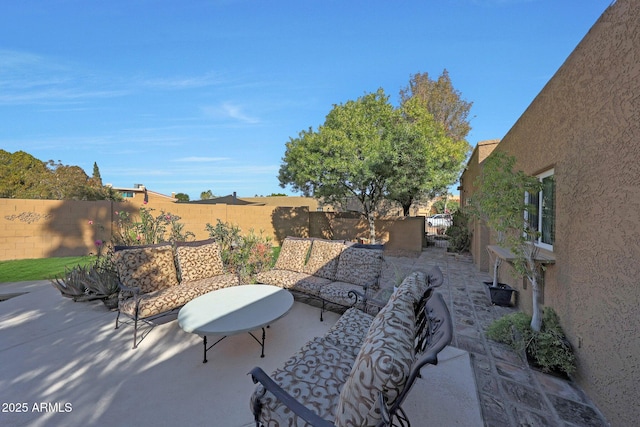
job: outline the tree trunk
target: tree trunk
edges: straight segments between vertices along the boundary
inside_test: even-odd
[[[493,286],[493,287],[497,287],[498,283],[498,271],[501,264],[502,259],[496,255],[496,258],[494,264]]]
[[[532,309],[533,313],[531,323],[531,327],[533,331],[538,332],[541,330],[542,322],[542,316],[540,304],[540,291],[538,282],[535,277],[528,279],[531,281],[532,289]]]
[[[367,218],[369,226],[370,240],[371,245],[376,243],[375,222],[374,216],[371,212],[367,214]]]
[[[412,203],[410,203],[407,205],[403,204],[402,209],[403,207],[403,216],[409,216],[410,214],[410,208]]]

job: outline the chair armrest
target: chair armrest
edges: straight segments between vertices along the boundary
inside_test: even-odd
[[[125,285],[120,282],[118,282],[118,287],[119,285],[120,291],[121,299],[127,299],[131,297],[137,298],[140,294],[140,287],[129,287]]]
[[[283,404],[299,417],[314,427],[336,427],[333,423],[323,419],[315,413],[303,405],[277,384],[259,367],[255,367],[250,371],[249,376],[250,374],[255,385],[258,381],[266,390],[270,392]],[[259,408],[254,408],[254,414],[257,418],[259,413]]]

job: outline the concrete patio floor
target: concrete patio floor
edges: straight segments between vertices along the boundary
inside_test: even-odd
[[[288,315],[277,321],[267,331],[265,358],[261,359],[259,346],[247,333],[227,338],[208,352],[209,363],[202,364],[202,339],[186,333],[171,318],[151,331],[136,350],[131,349],[132,330],[128,325],[114,331],[115,313],[107,311],[101,303],[75,303],[60,296],[54,288],[45,282],[0,283],[0,295],[21,292],[28,292],[0,303],[0,422],[1,426],[114,426],[203,425],[238,427],[253,425],[248,401],[254,385],[246,373],[256,365],[270,373],[312,337],[322,335],[340,315],[326,312],[325,322],[319,322],[319,309],[297,301]],[[418,256],[386,256],[381,284],[392,287],[398,277],[416,270],[425,271],[438,264],[445,274],[445,284],[438,290],[448,303],[455,324],[453,344],[441,353],[439,366],[423,368],[423,378],[416,383],[404,406],[414,426],[505,426],[536,425],[599,426],[608,424],[576,384],[531,370],[518,354],[485,338],[484,329],[493,320],[515,309],[491,306],[482,282],[489,277],[477,271],[468,257],[453,257],[440,248],[427,248]]]

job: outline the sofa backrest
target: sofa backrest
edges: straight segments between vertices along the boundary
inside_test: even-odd
[[[303,272],[311,244],[311,239],[288,237],[283,241],[279,255],[274,267],[277,270],[285,270],[297,272]]]
[[[334,421],[336,426],[375,425],[383,418],[378,403],[380,393],[383,393],[390,404],[394,403],[404,388],[414,360],[415,332],[414,292],[404,281],[387,303],[376,316],[372,323],[355,360],[350,374],[341,391]]]
[[[219,244],[212,239],[193,242],[176,242],[176,259],[181,283],[185,283],[195,281],[220,275],[224,273],[223,261]]]
[[[175,286],[178,282],[174,260],[173,247],[169,244],[162,244],[160,245],[154,245],[134,247],[117,247],[113,256],[114,261],[120,280],[125,286],[132,287],[139,287],[142,293],[147,293]]]
[[[378,285],[378,280],[381,273],[383,258],[383,248],[372,249],[355,246],[347,246],[340,255],[335,276],[335,280],[355,284],[362,286],[371,286],[374,290]]]
[[[332,280],[336,280],[336,273],[338,266],[338,262],[343,251],[346,247],[343,240],[337,241],[318,239],[312,239],[311,251],[308,259],[303,271],[308,274]]]

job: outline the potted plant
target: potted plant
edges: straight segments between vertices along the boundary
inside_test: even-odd
[[[540,191],[541,183],[534,177],[527,175],[523,172],[513,170],[517,159],[503,152],[493,152],[485,161],[482,173],[476,181],[477,192],[473,198],[473,211],[474,215],[485,221],[496,233],[496,240],[499,246],[509,250],[513,256],[510,262],[515,271],[520,275],[527,278],[531,284],[533,296],[533,301],[531,327],[536,331],[540,331],[542,321],[540,303],[540,279],[541,267],[536,260],[538,249],[534,243],[538,235],[537,231],[529,225],[526,213],[530,208],[525,197],[526,193],[536,193]],[[498,280],[498,272],[501,261],[499,256],[495,256],[493,288],[499,287]],[[514,292],[504,287],[509,294]],[[496,289],[495,294],[502,293]]]

